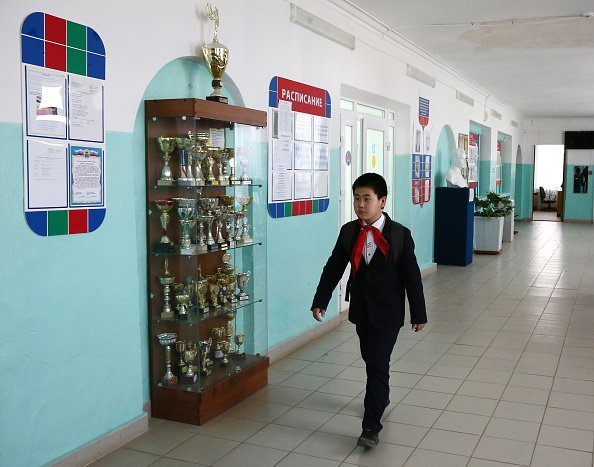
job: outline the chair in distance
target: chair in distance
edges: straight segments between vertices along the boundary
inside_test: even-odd
[[[556,202],[556,196],[551,194],[547,194],[545,190],[541,185],[539,188],[540,197],[541,201],[541,205],[546,204],[547,204],[547,206],[546,210],[550,211],[551,210],[552,210],[551,204]]]

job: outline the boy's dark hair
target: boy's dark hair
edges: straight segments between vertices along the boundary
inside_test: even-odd
[[[387,185],[385,179],[381,175],[374,173],[365,173],[358,177],[355,181],[352,186],[353,194],[357,188],[369,188],[373,190],[376,195],[380,198],[387,196]]]

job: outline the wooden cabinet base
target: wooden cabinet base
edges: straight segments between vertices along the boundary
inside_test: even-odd
[[[200,392],[190,392],[156,387],[151,390],[151,413],[153,417],[186,423],[200,425],[220,414],[268,384],[267,370],[269,365],[269,359],[266,357],[260,362]]]

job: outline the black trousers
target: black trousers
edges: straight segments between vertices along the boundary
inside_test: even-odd
[[[356,331],[360,341],[361,354],[366,366],[367,381],[364,402],[364,415],[361,428],[378,433],[383,427],[380,421],[389,400],[389,371],[390,357],[399,332],[399,328],[380,327],[369,322],[367,313],[362,313],[361,318],[356,325]]]

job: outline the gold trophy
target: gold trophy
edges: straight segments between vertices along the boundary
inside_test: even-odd
[[[210,375],[212,371],[210,368],[212,365],[212,361],[210,358],[210,354],[212,343],[212,336],[207,340],[203,340],[199,341],[200,349],[200,360],[201,374],[205,376]]]
[[[170,286],[174,284],[175,278],[173,275],[171,275],[168,269],[168,260],[169,259],[165,258],[165,270],[163,275],[159,277],[160,284],[163,286],[163,306],[161,314],[161,319],[173,319],[174,315],[171,307],[170,300],[170,293],[171,289]]]
[[[222,87],[222,83],[221,79],[228,63],[229,49],[218,41],[219,17],[218,9],[207,2],[207,12],[209,20],[214,21],[215,27],[213,39],[211,43],[203,44],[202,49],[205,60],[208,66],[209,71],[213,78],[212,82],[213,92],[205,99],[227,104],[229,99],[223,95],[221,91]]]
[[[154,247],[154,253],[171,253],[174,251],[173,242],[169,238],[167,234],[167,226],[170,220],[170,216],[169,211],[174,207],[175,203],[174,201],[166,199],[167,200],[156,200],[155,203],[160,213],[159,218],[162,230],[162,235],[160,240]]]
[[[194,384],[197,380],[197,376],[194,372],[193,363],[196,357],[198,350],[196,344],[192,342],[188,342],[186,346],[185,350],[183,354],[183,359],[187,365],[187,369],[186,373],[182,375],[181,380],[182,384]]]
[[[186,366],[184,362],[184,353],[186,348],[186,344],[185,341],[181,340],[175,343],[175,347],[177,352],[178,352],[179,357],[179,361],[177,367],[178,367],[178,371],[177,372],[180,379],[187,370]]]
[[[159,148],[163,153],[164,166],[161,171],[161,178],[157,181],[157,185],[162,186],[171,186],[175,184],[174,177],[173,179],[171,168],[169,165],[170,156],[171,152],[175,149],[176,143],[176,138],[172,137],[168,137],[158,136],[157,141]]]

